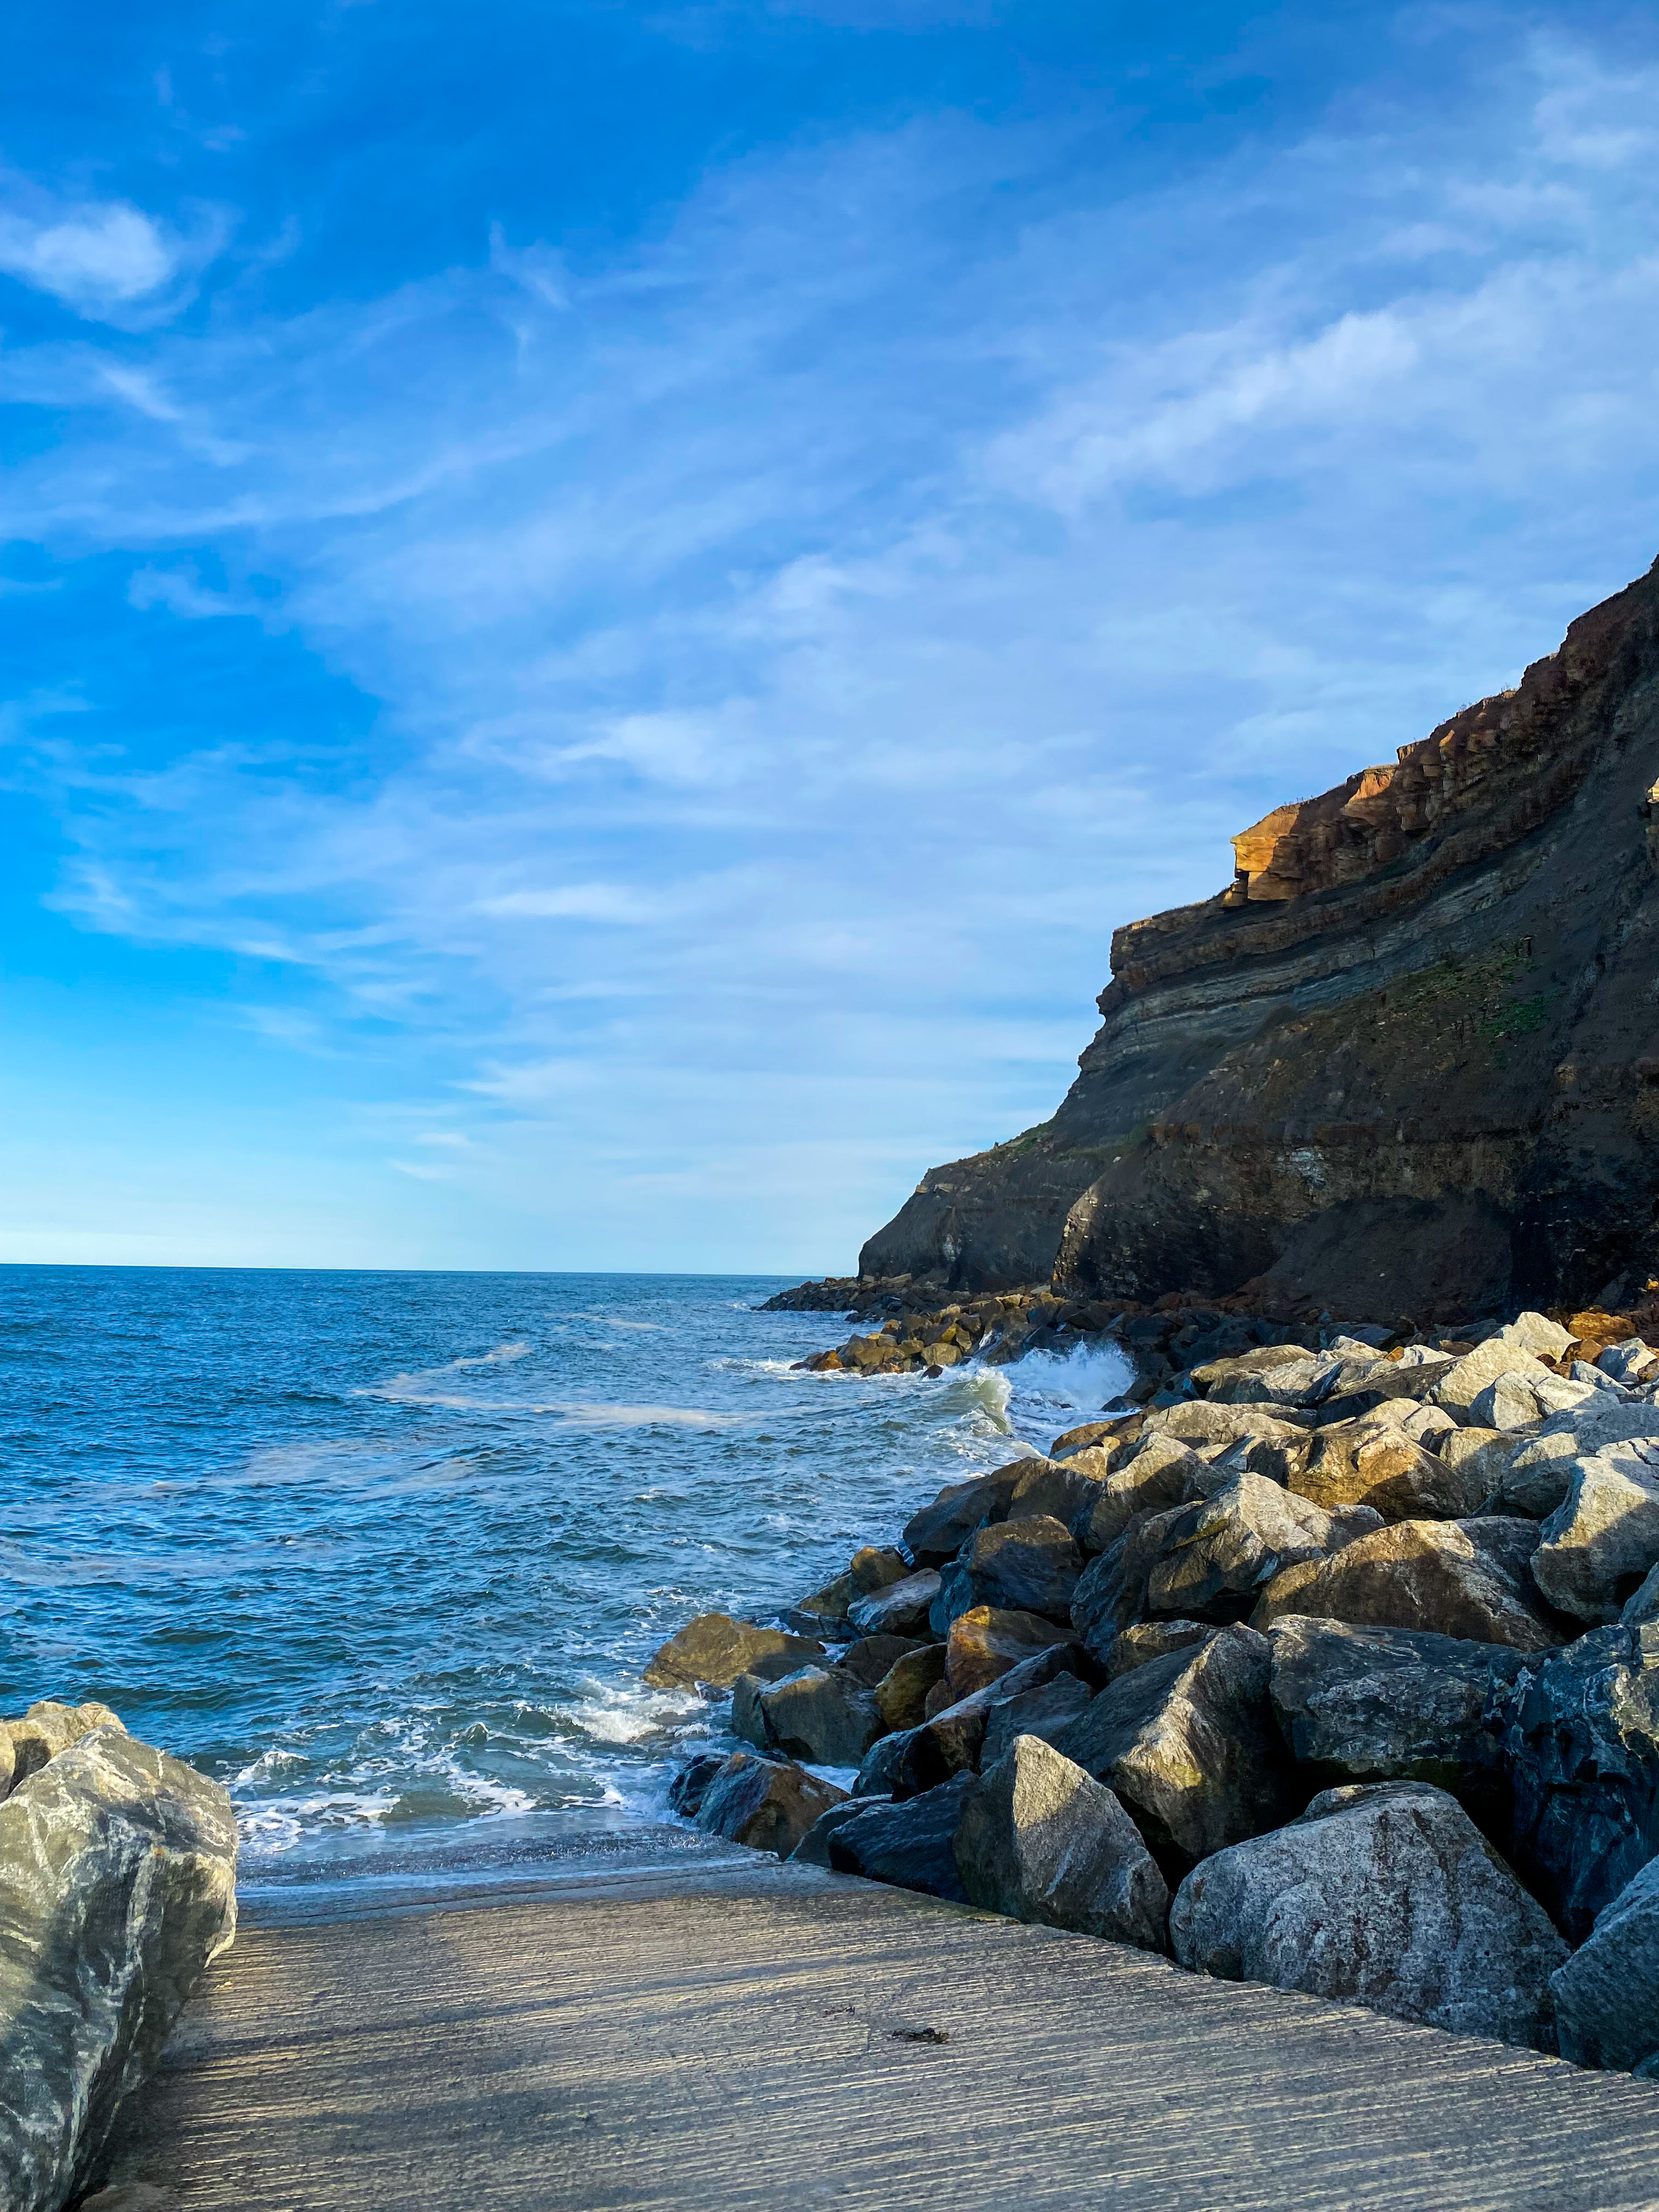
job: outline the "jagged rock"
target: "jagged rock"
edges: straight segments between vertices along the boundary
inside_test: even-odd
[[[1017,1737],[1027,1735],[1049,1742],[1086,1709],[1095,1692],[1089,1684],[1073,1674],[1060,1674],[1045,1683],[996,1701],[989,1709],[977,1764],[981,1772],[1003,1758]]]
[[[1010,1502],[1007,1518],[1010,1523],[1033,1517],[1051,1517],[1069,1528],[1079,1517],[1090,1516],[1101,1492],[1107,1471],[1098,1455],[1088,1452],[1068,1462],[1034,1459],[1015,1486]]]
[[[759,1698],[766,1684],[763,1677],[747,1674],[739,1675],[732,1686],[731,1721],[732,1733],[763,1751],[770,1747],[772,1741]]]
[[[976,1776],[962,1771],[935,1787],[897,1802],[869,1804],[827,1834],[829,1862],[834,1870],[919,1891],[960,1904],[968,1902],[957,1869],[954,1844],[970,1793],[977,1785]]]
[[[873,1689],[877,1707],[885,1728],[890,1731],[908,1729],[921,1724],[925,1717],[925,1704],[928,1694],[944,1678],[947,1651],[942,1644],[921,1645],[900,1656]]]
[[[944,1674],[954,1701],[984,1687],[1042,1650],[1076,1641],[1076,1631],[1041,1616],[1024,1611],[977,1606],[957,1616],[950,1625]]]
[[[32,1705],[21,1719],[0,1724],[0,1797],[96,1728],[109,1728],[125,1735],[125,1724],[107,1705],[92,1700],[73,1707],[57,1700],[41,1700]]]
[[[1116,1540],[1086,1566],[1077,1584],[1072,1605],[1072,1621],[1091,1656],[1107,1664],[1115,1637],[1139,1620],[1146,1610],[1148,1582],[1152,1569],[1162,1555],[1167,1537],[1188,1509],[1179,1504],[1163,1511],[1137,1513]]]
[[[940,1578],[936,1570],[924,1569],[854,1603],[848,1609],[848,1622],[860,1637],[875,1635],[908,1638],[928,1632],[930,1610],[939,1594]]]
[[[1541,1358],[1562,1358],[1577,1340],[1568,1329],[1534,1310],[1524,1310],[1497,1333],[1499,1340],[1517,1346]]]
[[[1057,1645],[1036,1653],[994,1681],[929,1716],[920,1726],[882,1738],[869,1753],[854,1783],[854,1794],[861,1797],[882,1794],[897,1801],[931,1790],[957,1772],[977,1766],[993,1707],[1073,1670],[1074,1646]]]
[[[758,1626],[718,1612],[697,1617],[675,1633],[658,1650],[645,1668],[643,1679],[649,1686],[730,1689],[740,1674],[750,1673],[771,1680],[827,1655],[822,1642]]]
[[[1623,2070],[1636,2069],[1659,2051],[1659,1858],[1650,1861],[1599,1914],[1584,1944],[1553,1974],[1553,1982],[1561,2055],[1581,2064]]]
[[[1553,2041],[1550,1978],[1567,1949],[1547,1917],[1449,1795],[1419,1783],[1386,1783],[1324,1792],[1289,1826],[1224,1850],[1194,1869],[1182,1884],[1170,1912],[1170,1947],[1182,1965],[1226,1978],[1258,1980],[1469,2034],[1548,2049]]]
[[[1565,1501],[1543,1524],[1542,1540],[1531,1560],[1534,1578],[1547,1601],[1558,1610],[1593,1624],[1614,1620],[1659,1559],[1659,1480],[1621,1471],[1610,1460],[1598,1455],[1576,1463]]]
[[[1065,1622],[1083,1564],[1081,1553],[1065,1525],[1048,1516],[1036,1516],[978,1530],[967,1542],[959,1559],[943,1571],[940,1589],[929,1614],[934,1632],[944,1635],[957,1615],[977,1607],[1033,1613]]]
[[[1206,1480],[1207,1462],[1179,1439],[1153,1435],[1139,1448],[1127,1463],[1109,1476],[1086,1517],[1080,1516],[1073,1529],[1082,1551],[1093,1554],[1105,1553],[1117,1543],[1137,1516],[1169,1510],[1189,1501]]]
[[[1301,1560],[1324,1558],[1379,1523],[1377,1516],[1365,1508],[1349,1506],[1332,1514],[1258,1476],[1243,1474],[1210,1498],[1191,1506],[1170,1528],[1146,1577],[1149,1610],[1163,1615],[1224,1621],[1243,1620],[1252,1611],[1260,1589],[1285,1566]]]
[[[875,1690],[902,1658],[915,1653],[935,1651],[938,1647],[929,1640],[880,1634],[863,1637],[841,1647],[836,1654],[835,1665],[868,1688]]]
[[[1597,1457],[1638,1477],[1645,1468],[1659,1471],[1659,1408],[1649,1403],[1613,1401],[1612,1393],[1596,1394],[1613,1402],[1585,1406],[1547,1419],[1538,1434],[1528,1440],[1511,1439],[1511,1456],[1485,1510],[1524,1515],[1542,1521],[1554,1512],[1566,1498],[1575,1468],[1581,1460]]]
[[[1385,1520],[1457,1519],[1475,1514],[1487,1494],[1483,1474],[1462,1459],[1446,1460],[1424,1449],[1396,1425],[1375,1425],[1364,1418],[1319,1430],[1306,1468],[1290,1478],[1291,1489],[1329,1510],[1352,1504],[1368,1506]]]
[[[1268,1703],[1269,1648],[1266,1638],[1241,1626],[1220,1629],[1204,1644],[1156,1658],[1108,1684],[1079,1719],[1060,1733],[1056,1747],[1113,1790],[1132,1813],[1165,1872],[1183,1870],[1229,1844],[1279,1824],[1290,1812],[1290,1762]]]
[[[1194,1382],[1212,1402],[1226,1405],[1257,1404],[1297,1407],[1309,1401],[1306,1395],[1314,1389],[1316,1376],[1322,1374],[1322,1362],[1301,1347],[1279,1346],[1205,1364],[1193,1370]]]
[[[782,1617],[793,1632],[813,1636],[834,1632],[839,1623],[845,1621],[850,1604],[901,1579],[911,1571],[908,1563],[896,1551],[866,1546],[854,1554],[847,1571],[829,1585],[803,1599]]]
[[[1434,1388],[1435,1401],[1485,1427],[1497,1425],[1490,1421],[1479,1422],[1473,1411],[1475,1401],[1500,1376],[1515,1376],[1532,1383],[1555,1379],[1533,1352],[1495,1335],[1458,1360],[1439,1379]]]
[[[746,1751],[732,1753],[706,1787],[696,1817],[699,1828],[748,1847],[787,1857],[823,1811],[849,1794],[811,1774],[797,1764],[767,1759]]]
[[[1534,1660],[1497,1710],[1514,1801],[1510,1856],[1571,1941],[1583,1941],[1599,1914],[1659,1849],[1659,1626],[1594,1629],[1566,1647]]]
[[[1659,1356],[1638,1336],[1632,1336],[1621,1342],[1604,1347],[1595,1363],[1598,1369],[1618,1383],[1630,1387],[1659,1378]]]
[[[1176,1619],[1138,1623],[1121,1631],[1111,1642],[1104,1668],[1107,1681],[1111,1681],[1153,1659],[1204,1641],[1217,1632],[1213,1624]]]
[[[1386,1525],[1345,1547],[1329,1559],[1283,1569],[1264,1589],[1251,1621],[1260,1630],[1289,1613],[1325,1617],[1361,1625],[1425,1630],[1474,1641],[1506,1644],[1524,1650],[1542,1650],[1563,1642],[1565,1632],[1548,1616],[1528,1571],[1540,1534],[1533,1522],[1485,1516],[1460,1522],[1406,1521]]]
[[[757,1701],[764,1717],[769,1741],[793,1758],[834,1767],[857,1767],[886,1729],[874,1693],[841,1668],[807,1668],[761,1690]]]
[[[1395,1779],[1422,1781],[1449,1790],[1487,1827],[1504,1819],[1508,1808],[1502,1780],[1502,1726],[1496,1709],[1529,1662],[1511,1646],[1473,1642],[1424,1632],[1370,1627],[1291,1615],[1271,1628],[1271,1704],[1296,1761],[1322,1785]]]
[[[1021,1458],[989,1474],[944,1487],[932,1503],[912,1516],[902,1532],[903,1545],[920,1566],[940,1566],[955,1558],[968,1538],[979,1528],[1005,1519],[1015,1490],[1028,1464]]]
[[[1167,1888],[1135,1826],[1112,1791],[1035,1735],[1022,1734],[968,1796],[952,1844],[960,1880],[969,1902],[1009,1917],[1157,1950],[1163,1949],[1170,1899]]]
[[[1479,1502],[1456,1518],[1468,1517],[1483,1510],[1512,1516],[1544,1518],[1544,1515],[1530,1516],[1519,1503],[1502,1499],[1500,1492],[1505,1473],[1522,1446],[1515,1436],[1472,1426],[1455,1427],[1437,1439],[1432,1448],[1442,1462]]]
[[[119,2102],[155,2064],[178,2014],[210,1963],[234,1938],[236,1827],[224,1788],[106,1723],[70,1741],[20,1781],[0,1808],[0,2170],[7,2212],[56,2212],[84,2185]],[[35,1709],[36,1742],[47,1739],[55,1722]]]
[[[708,1788],[731,1755],[723,1750],[696,1753],[677,1772],[668,1788],[667,1799],[669,1808],[684,1819],[695,1821]]]
[[[1100,1449],[1109,1457],[1116,1449],[1127,1449],[1139,1435],[1146,1417],[1138,1412],[1080,1425],[1056,1437],[1050,1446],[1049,1457],[1060,1461],[1085,1450]]]
[[[823,1811],[789,1856],[791,1862],[828,1869],[831,1866],[829,1848],[830,1837],[845,1822],[877,1805],[886,1803],[886,1800],[848,1797]]]

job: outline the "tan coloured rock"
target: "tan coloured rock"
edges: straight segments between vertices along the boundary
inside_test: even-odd
[[[843,1800],[848,1793],[811,1775],[798,1765],[765,1759],[752,1753],[738,1752],[728,1759],[706,1790],[696,1817],[699,1828],[748,1847],[788,1857],[823,1812]]]
[[[953,1619],[945,1647],[945,1676],[953,1702],[989,1685],[1041,1650],[1077,1642],[1076,1632],[1068,1626],[1024,1611],[979,1606]]]
[[[770,1680],[826,1655],[822,1642],[768,1629],[717,1613],[698,1617],[677,1632],[659,1650],[644,1669],[643,1680],[649,1686],[729,1689],[741,1674],[750,1673]]]
[[[1289,1567],[1267,1584],[1251,1621],[1260,1630],[1291,1613],[1377,1626],[1425,1630],[1470,1640],[1506,1644],[1524,1650],[1545,1650],[1562,1643],[1565,1632],[1549,1618],[1528,1569],[1540,1537],[1536,1523],[1523,1520],[1483,1516],[1461,1522],[1408,1521],[1388,1524],[1343,1548],[1329,1559]]]
[[[942,1644],[924,1645],[899,1657],[873,1690],[877,1706],[884,1726],[889,1731],[906,1730],[920,1725],[925,1718],[925,1704],[929,1692],[944,1680],[947,1649]]]
[[[1346,1505],[1364,1504],[1388,1520],[1464,1518],[1476,1512],[1487,1495],[1482,1471],[1461,1460],[1443,1458],[1422,1448],[1397,1426],[1363,1418],[1316,1431],[1313,1452],[1305,1468],[1291,1476],[1290,1488],[1329,1510]]]
[[[1501,1376],[1516,1376],[1530,1383],[1555,1379],[1548,1368],[1525,1348],[1495,1335],[1455,1362],[1434,1386],[1434,1401],[1446,1409],[1471,1419],[1470,1409],[1480,1395]]]

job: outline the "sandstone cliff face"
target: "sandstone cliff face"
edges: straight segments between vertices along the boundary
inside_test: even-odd
[[[1117,932],[1102,1026],[1053,1121],[985,1154],[933,1171],[860,1255],[862,1273],[938,1277],[954,1288],[986,1290],[1048,1278],[1071,1294],[1152,1298],[1176,1288],[1218,1297],[1254,1285],[1279,1300],[1418,1317],[1593,1297],[1617,1276],[1647,1277],[1659,1259],[1659,562],[1649,574],[1572,624],[1559,651],[1529,668],[1516,690],[1485,701],[1323,797],[1279,809],[1235,840],[1236,880],[1218,896]]]

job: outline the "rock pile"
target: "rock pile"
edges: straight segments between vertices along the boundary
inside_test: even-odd
[[[43,1702],[0,1729],[0,2199],[9,2212],[57,2212],[87,2184],[119,2105],[157,2061],[179,2012],[208,1964],[234,1940],[236,1829],[227,1791],[179,1761],[132,1739],[106,1706]]]
[[[921,1505],[894,1547],[868,1548],[773,1628],[710,1615],[681,1631],[653,1660],[647,1679],[732,1692],[732,1726],[750,1748],[696,1760],[675,1783],[676,1809],[734,1840],[1015,1917],[1163,1950],[1192,1970],[1265,1982],[1659,2077],[1659,1360],[1631,1316],[1589,1311],[1557,1321],[1542,1315],[1402,1346],[1379,1327],[1321,1343],[1187,1340],[1201,1355],[1121,1409]]]

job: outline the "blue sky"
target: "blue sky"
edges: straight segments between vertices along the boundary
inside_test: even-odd
[[[1045,1118],[1092,1030],[1115,925],[1224,884],[1230,831],[1375,759],[1501,684],[1659,553],[1659,32],[1648,9],[1048,6],[1043,0],[709,0],[709,4],[93,4],[13,21],[0,173],[0,592],[4,961],[0,1259],[271,1264],[841,1269],[927,1167]]]

